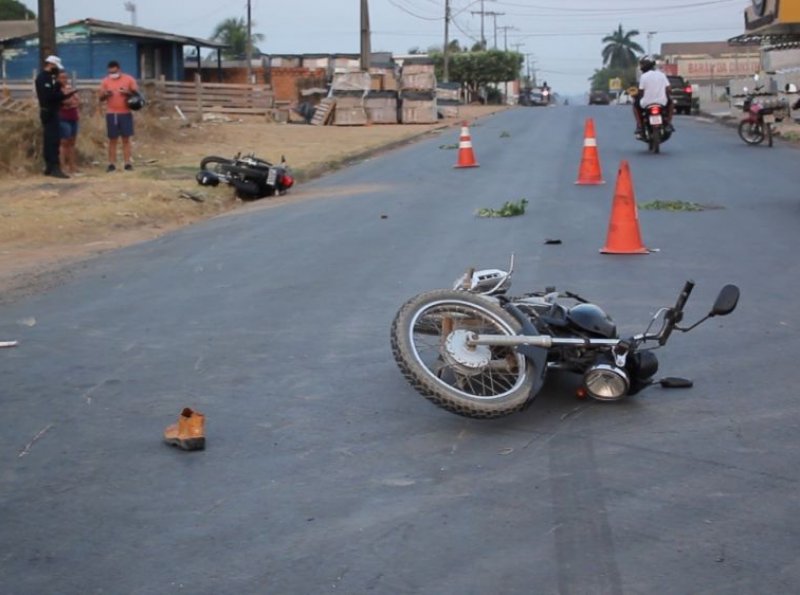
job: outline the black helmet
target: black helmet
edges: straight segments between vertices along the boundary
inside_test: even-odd
[[[135,92],[129,96],[127,100],[127,104],[129,108],[134,111],[137,111],[143,108],[145,104],[145,100],[143,95],[139,92]]]
[[[584,331],[606,338],[616,338],[616,325],[611,319],[602,309],[595,305],[591,304],[581,304],[571,307],[567,314],[568,321]]]
[[[649,55],[645,55],[640,58],[639,63],[640,69],[643,73],[654,69],[656,65],[655,60]]]

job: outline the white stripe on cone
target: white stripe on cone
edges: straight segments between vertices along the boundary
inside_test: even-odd
[[[471,141],[467,140],[465,141],[461,141],[459,145],[459,149],[463,149],[472,148],[472,144]]]
[[[595,138],[586,138],[584,142],[584,147],[595,147],[597,146],[597,142]]]

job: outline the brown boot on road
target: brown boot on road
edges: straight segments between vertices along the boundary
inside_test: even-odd
[[[203,414],[188,408],[184,408],[179,417],[178,422],[167,427],[164,433],[164,439],[166,443],[175,446],[184,450],[201,450],[205,448],[205,434],[204,429],[205,417]]]

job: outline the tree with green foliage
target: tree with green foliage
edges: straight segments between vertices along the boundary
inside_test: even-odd
[[[0,0],[0,21],[36,19],[36,15],[23,4],[17,0]]]
[[[606,44],[602,50],[603,66],[615,69],[622,69],[637,65],[637,53],[642,54],[644,50],[633,38],[639,35],[639,31],[635,29],[625,32],[620,24],[617,29],[611,34],[604,37],[601,41]]]
[[[221,52],[226,59],[244,59],[247,52],[247,25],[245,19],[232,17],[224,20],[216,26],[211,36],[212,40],[223,43],[228,46]],[[251,40],[253,44],[264,40],[264,36],[258,32],[251,35]],[[254,56],[259,54],[254,45],[253,52]]]
[[[450,81],[461,83],[471,96],[476,96],[482,88],[491,83],[497,83],[515,80],[519,77],[523,62],[523,56],[516,52],[510,52],[498,50],[453,53],[450,57],[449,68]],[[443,75],[443,54],[436,53],[431,56],[435,61],[437,78],[441,79]]]
[[[636,74],[636,66],[624,68],[613,68],[607,67],[600,69],[596,69],[594,73],[589,79],[592,91],[596,90],[609,91],[609,81],[614,78],[620,78],[622,82],[622,89],[637,85]]]

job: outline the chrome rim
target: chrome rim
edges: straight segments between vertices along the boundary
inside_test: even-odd
[[[475,361],[488,361],[487,365],[476,370],[470,359],[456,350],[464,348],[453,344],[467,331],[488,334],[516,335],[510,326],[487,309],[471,303],[455,300],[441,300],[427,305],[415,313],[408,330],[411,349],[414,357],[428,376],[436,382],[469,398],[484,400],[502,399],[515,391],[526,381],[526,362],[524,357],[509,347],[491,346],[489,354],[482,353],[475,357]]]
[[[755,123],[749,123],[742,127],[741,131],[745,141],[749,143],[756,144],[762,140],[763,140],[764,133],[761,126]]]

